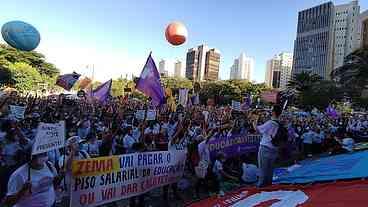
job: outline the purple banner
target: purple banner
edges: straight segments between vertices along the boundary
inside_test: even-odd
[[[227,158],[232,157],[238,156],[244,154],[258,151],[259,144],[261,139],[261,135],[260,135],[235,134],[237,135],[227,136],[218,136],[214,138],[215,139],[209,141],[209,148],[211,159],[215,159],[217,153],[222,152],[226,155]]]

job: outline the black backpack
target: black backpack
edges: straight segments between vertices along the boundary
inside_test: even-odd
[[[278,147],[283,146],[287,143],[288,139],[288,130],[278,121],[274,120],[272,120],[278,124],[278,128],[276,133],[274,137],[272,137],[272,141],[271,141],[274,146]]]

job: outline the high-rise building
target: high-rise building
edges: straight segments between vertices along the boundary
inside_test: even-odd
[[[182,71],[181,73],[182,69],[182,62],[178,60],[175,62],[174,71],[174,77],[182,77]]]
[[[211,81],[218,80],[219,72],[220,58],[220,54],[218,50],[214,49],[210,49],[206,54],[205,68],[204,79],[207,80]]]
[[[165,60],[161,60],[159,63],[159,72],[161,76],[168,77],[168,70],[166,68],[166,62]]]
[[[331,1],[330,2],[299,12],[298,17],[297,36],[294,45],[293,74],[301,73],[303,71],[310,71],[321,76],[326,79],[329,79],[333,66],[333,30],[334,26],[333,22],[334,18],[334,6]]]
[[[325,79],[330,79],[330,75],[332,70],[343,65],[345,57],[359,47],[360,31],[359,20],[360,8],[358,0],[354,0],[349,3],[335,6],[330,2],[299,12],[298,19],[297,37],[294,44],[293,74],[304,71],[308,71],[321,76]]]
[[[197,81],[210,80],[217,80],[218,78],[220,58],[220,52],[215,49],[210,49],[205,45],[201,45],[196,48],[192,48],[188,50],[186,58],[186,78]]]
[[[290,81],[291,75],[292,64],[293,58],[291,53],[288,53],[284,52],[277,55],[276,55],[271,59],[267,61],[267,65],[265,79],[266,85],[269,87],[278,89],[278,88],[282,89],[286,89],[289,79]]]
[[[241,80],[246,80],[251,81],[253,71],[254,67],[254,59],[245,55],[245,53],[241,53],[239,57],[235,59],[233,64],[231,68],[230,77],[230,79]]]
[[[192,48],[188,50],[186,57],[186,70],[185,77],[191,80],[196,80],[198,79],[197,75],[198,65],[198,49],[196,48]]]
[[[359,23],[360,7],[357,1],[353,1],[347,4],[340,5],[334,6],[334,63],[333,67],[334,69],[342,66],[344,62],[344,58],[349,54],[358,48],[359,48]]]
[[[360,43],[360,47],[364,47],[368,48],[368,9],[360,14],[359,24],[360,30],[360,37],[359,39]]]
[[[237,57],[234,61],[234,62],[230,69],[230,78],[231,80],[235,80],[240,79],[239,76],[239,60]]]

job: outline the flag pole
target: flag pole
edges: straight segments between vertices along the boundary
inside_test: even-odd
[[[91,90],[91,95],[93,98],[93,88],[94,74],[94,64],[92,64],[92,75],[91,79],[92,77]]]

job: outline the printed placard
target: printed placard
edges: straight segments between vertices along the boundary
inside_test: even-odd
[[[186,157],[185,151],[181,150],[174,150],[170,151],[147,152],[139,153],[135,153],[116,156],[101,157],[92,159],[80,160],[73,161],[72,168],[71,201],[70,206],[75,207],[90,206],[88,207],[99,206],[108,203],[142,194],[156,188],[177,182],[183,176]]]

